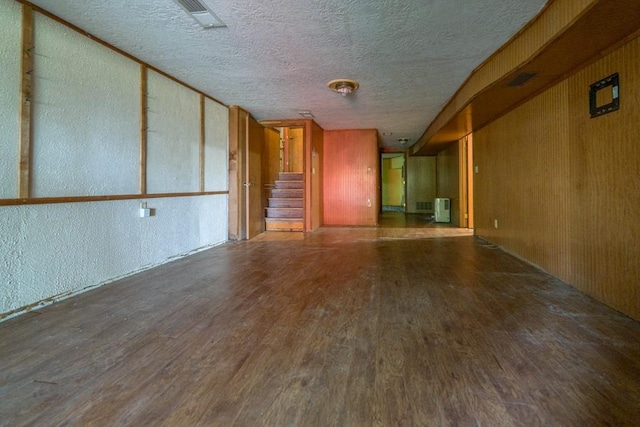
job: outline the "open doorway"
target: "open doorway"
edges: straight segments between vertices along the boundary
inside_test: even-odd
[[[304,128],[300,126],[279,126],[271,128],[265,128],[265,153],[262,173],[263,181],[263,201],[265,208],[265,225],[267,231],[303,231],[305,214],[304,193]]]
[[[382,212],[406,212],[406,163],[404,153],[383,153],[381,156],[381,180]]]
[[[260,122],[265,128],[270,140],[276,139],[276,143],[270,143],[263,167],[264,184],[272,187],[263,186],[265,195],[268,200],[278,185],[278,181],[290,181],[285,178],[296,178],[302,181],[302,192],[296,192],[295,197],[282,197],[286,199],[302,199],[302,211],[287,211],[292,215],[303,215],[293,217],[301,220],[294,225],[290,220],[283,220],[284,226],[281,231],[315,231],[322,223],[322,184],[323,152],[323,129],[310,119],[301,120],[265,120]],[[266,220],[268,230],[274,230],[272,222],[279,222],[275,219],[271,220],[267,215]],[[287,176],[279,180],[281,174],[296,174],[296,176]],[[296,200],[296,209],[301,201]],[[298,186],[301,184],[292,184]]]

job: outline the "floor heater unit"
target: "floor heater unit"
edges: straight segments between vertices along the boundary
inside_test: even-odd
[[[436,198],[434,204],[435,218],[435,222],[440,222],[447,223],[451,221],[450,208],[450,199],[446,198]]]

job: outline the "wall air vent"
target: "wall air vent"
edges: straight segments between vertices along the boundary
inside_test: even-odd
[[[226,26],[220,19],[199,0],[174,0],[179,5],[194,19],[204,28],[221,28]]]
[[[521,73],[508,83],[509,88],[510,87],[515,87],[524,85],[524,84],[536,75],[536,73]]]

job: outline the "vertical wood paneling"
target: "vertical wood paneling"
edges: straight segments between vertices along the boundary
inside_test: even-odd
[[[280,170],[280,134],[277,130],[270,128],[264,128],[264,144],[262,164],[262,183],[263,205],[268,207],[268,199],[271,193],[271,189],[275,186],[275,183],[278,178]]]
[[[19,149],[18,198],[30,198],[31,159],[32,120],[32,90],[33,60],[32,53],[34,49],[34,25],[33,10],[29,4],[23,4],[22,9],[22,38],[21,42],[22,46],[21,67],[21,98],[19,114]]]
[[[468,180],[467,157],[467,138],[465,137],[458,141],[458,201],[458,225],[461,227],[468,227],[467,215],[468,209],[468,201],[467,197],[468,193]]]
[[[406,211],[409,213],[414,213],[418,212],[416,202],[432,202],[436,196],[436,156],[411,156],[407,158],[407,207]],[[428,211],[433,213],[433,210]]]
[[[382,158],[382,165],[381,177],[382,181],[382,200],[381,202],[383,206],[401,206],[403,202],[404,189],[403,174],[403,167],[394,167],[394,165],[391,158]],[[402,153],[398,158],[399,159],[403,157]]]
[[[583,291],[635,318],[640,318],[640,228],[637,223],[640,212],[640,158],[637,147],[640,136],[640,71],[637,66],[640,61],[640,40],[636,39],[474,134],[474,156],[480,172],[475,175],[476,230],[479,234],[538,265]],[[600,117],[589,118],[588,85],[613,73],[619,71],[621,110]],[[492,226],[496,218],[499,225],[497,230]]]
[[[449,198],[451,205],[451,223],[460,227],[460,214],[461,210],[460,191],[460,182],[459,164],[460,154],[459,146],[456,142],[437,156],[437,182],[436,197]]]
[[[304,130],[301,126],[300,128],[289,128],[288,137],[289,137],[288,150],[289,172],[297,172],[302,173],[304,169]]]
[[[311,122],[311,203],[310,209],[311,221],[310,226],[308,231],[313,231],[322,225],[323,219],[323,170],[324,156],[323,129],[314,122]]]
[[[324,223],[328,225],[376,225],[379,207],[377,182],[379,173],[378,158],[377,135],[376,130],[335,130],[324,132],[324,198]]]
[[[640,319],[640,227],[637,222],[640,217],[640,156],[638,150],[640,133],[640,39],[636,39],[569,79],[569,123],[572,140],[572,150],[569,169],[573,190],[572,205],[576,215],[570,226],[571,280],[592,295]],[[588,89],[589,85],[616,72],[620,75],[620,110],[591,120],[588,114]]]
[[[467,227],[470,228],[475,228],[474,221],[475,220],[474,213],[474,173],[473,146],[473,135],[469,134],[467,137],[467,165],[466,165],[468,174],[467,177],[467,212],[468,210]]]
[[[247,112],[236,106],[231,106],[229,109],[229,161],[228,168],[229,178],[228,183],[229,187],[228,206],[229,215],[228,220],[229,240],[239,240],[243,238],[245,232],[244,225],[245,205],[242,197],[243,193],[242,188],[243,179],[241,166],[244,163],[243,150],[247,135],[247,120],[248,116]]]
[[[253,117],[249,116],[247,122],[247,137],[245,143],[245,168],[243,189],[245,194],[246,212],[246,228],[247,238],[250,239],[263,232],[265,228],[265,223],[264,218],[266,205],[263,204],[262,177],[263,165],[262,160],[265,137],[264,128]]]

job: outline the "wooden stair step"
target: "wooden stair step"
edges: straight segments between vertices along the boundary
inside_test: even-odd
[[[303,231],[303,218],[265,218],[265,227],[267,231]]]
[[[303,208],[293,208],[271,207],[266,208],[267,218],[301,218],[303,215]]]
[[[303,196],[303,189],[277,189],[277,188],[271,190],[272,196],[272,198],[302,198]]]
[[[281,208],[304,208],[304,202],[302,198],[269,198],[268,207]]]
[[[280,189],[303,189],[304,182],[302,181],[285,181],[279,180],[275,182],[275,188]]]
[[[303,179],[303,173],[291,172],[281,172],[279,173],[279,177],[278,179],[282,181],[302,181]]]

